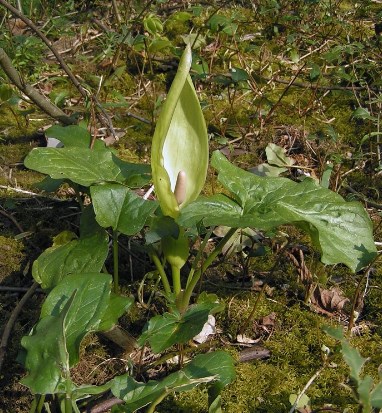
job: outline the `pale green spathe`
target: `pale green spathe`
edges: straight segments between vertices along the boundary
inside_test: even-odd
[[[180,61],[178,70],[160,114],[156,127],[153,139],[151,157],[152,175],[156,194],[160,204],[163,214],[176,218],[181,208],[196,199],[203,187],[206,178],[208,163],[208,140],[207,131],[202,111],[193,85],[189,73],[192,59],[191,48],[187,46]],[[182,171],[186,173],[186,185],[184,199],[179,206],[175,197],[174,191],[178,175]]]

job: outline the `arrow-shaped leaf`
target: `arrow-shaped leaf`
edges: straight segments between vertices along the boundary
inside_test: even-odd
[[[182,210],[178,222],[185,226],[192,226],[201,221],[206,225],[224,225],[234,227],[253,227],[259,229],[268,230],[286,224],[293,224],[299,227],[309,234],[313,243],[321,251],[321,260],[326,264],[344,263],[350,267],[353,271],[357,271],[369,263],[377,254],[372,235],[372,222],[360,202],[346,202],[340,195],[319,186],[312,179],[306,179],[299,183],[283,178],[260,177],[245,171],[231,164],[221,153],[216,151],[212,157],[212,164],[219,172],[218,180],[232,193],[232,199],[224,195],[218,195],[207,198],[200,198]]]

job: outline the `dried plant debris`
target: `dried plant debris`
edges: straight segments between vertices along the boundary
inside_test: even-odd
[[[337,287],[333,287],[329,289],[325,289],[317,285],[311,297],[311,304],[314,310],[319,313],[324,314],[331,317],[339,313],[342,313],[344,308],[345,304],[349,302],[348,298],[344,297],[343,292]]]

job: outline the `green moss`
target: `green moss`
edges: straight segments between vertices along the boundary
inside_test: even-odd
[[[1,256],[0,265],[0,282],[3,282],[5,278],[15,271],[20,271],[22,261],[25,257],[23,251],[23,247],[22,243],[10,237],[0,236],[0,258]]]

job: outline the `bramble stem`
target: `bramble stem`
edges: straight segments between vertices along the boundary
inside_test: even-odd
[[[117,295],[119,292],[119,269],[118,267],[119,261],[118,252],[119,254],[118,243],[118,239],[119,233],[117,230],[113,230],[113,267],[114,267],[113,271],[114,291]]]
[[[231,228],[227,233],[221,240],[217,245],[212,253],[207,257],[205,261],[202,265],[194,274],[191,280],[190,279],[184,293],[182,300],[182,308],[185,309],[189,304],[191,297],[193,291],[201,276],[212,263],[216,258],[222,250],[224,246],[229,240],[235,232],[237,228]]]

